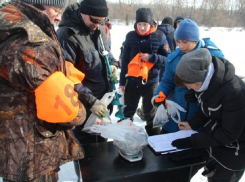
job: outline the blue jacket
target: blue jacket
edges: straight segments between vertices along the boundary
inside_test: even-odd
[[[171,53],[170,49],[168,49],[168,51],[164,49],[164,46],[168,47],[168,42],[167,44],[166,36],[161,31],[157,30],[156,31],[147,36],[142,36],[138,35],[136,31],[132,31],[130,32],[126,35],[126,39],[124,43],[124,48],[122,58],[122,64],[120,78],[120,86],[125,86],[126,80],[128,78],[128,82],[140,88],[144,88],[153,84],[158,83],[159,79],[159,74],[161,67],[165,66],[165,62],[167,57],[169,53]],[[128,65],[130,62],[139,52],[146,53],[150,54],[149,62],[154,63],[154,66],[149,70],[148,75],[148,80],[146,84],[144,86],[142,83],[142,78],[140,77],[131,77],[133,76],[126,77],[126,75],[128,71]]]
[[[176,68],[176,67],[182,56],[187,53],[182,52],[178,47],[176,51],[170,54],[167,61],[166,62],[166,66],[164,74],[162,79],[154,95],[158,95],[160,91],[164,91],[163,92],[167,97],[173,90],[173,96],[172,94],[171,100],[175,102],[185,109],[187,109],[187,103],[185,99],[185,93],[189,90],[186,88],[180,88],[174,85],[174,79]],[[205,38],[205,39],[200,40],[198,44],[196,49],[205,48],[207,48],[212,56],[220,57],[224,58],[223,52],[219,49],[217,47],[209,38]],[[193,103],[189,103],[189,107],[188,112],[184,113],[185,112],[180,112],[181,117],[181,121],[187,120],[188,121],[191,119],[198,110],[198,104],[199,103],[195,102]],[[172,120],[169,121],[169,122],[164,125],[163,126],[164,129],[169,132],[175,132],[179,130],[178,125]],[[186,113],[188,114],[186,119]]]

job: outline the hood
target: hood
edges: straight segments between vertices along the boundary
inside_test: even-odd
[[[174,33],[175,30],[174,27],[171,26],[167,24],[162,24],[158,26],[158,30],[162,30],[160,31],[164,32],[165,36],[166,35],[173,33]]]
[[[79,3],[74,3],[76,4],[72,4],[68,5],[64,12],[62,16],[62,19],[60,23],[59,22],[59,27],[65,26],[68,27],[80,26],[81,24],[81,20],[82,20],[79,9],[80,5]]]
[[[217,92],[218,89],[234,78],[235,74],[235,69],[234,65],[227,60],[222,58],[218,58],[214,56],[212,56],[212,63],[213,61],[215,71],[213,76],[208,87],[213,88],[211,89],[206,90],[202,96],[202,100],[204,100],[208,99]]]
[[[23,13],[24,12],[27,11],[34,14],[38,14],[38,16],[34,16],[38,17],[39,21],[45,19],[45,22],[46,21],[48,17],[42,13],[41,13],[36,9],[33,8],[25,3],[24,3],[17,1],[12,1],[13,5],[9,5],[4,7],[0,9],[0,40],[1,42],[6,40],[13,35],[14,35],[19,32],[24,31],[26,32],[28,36],[28,40],[30,43],[34,43],[45,42],[49,41],[47,36],[40,28],[40,27],[35,24],[35,18],[31,20]],[[23,11],[21,11],[23,8]]]

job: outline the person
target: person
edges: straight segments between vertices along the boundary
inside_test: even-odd
[[[186,112],[180,112],[181,121],[189,121],[194,115],[198,109],[197,99],[193,95],[192,89],[188,92],[188,88],[180,88],[174,85],[174,78],[176,67],[179,61],[183,55],[190,52],[204,47],[208,49],[212,55],[219,57],[224,57],[223,52],[219,49],[217,47],[209,38],[201,39],[200,41],[199,32],[199,28],[195,21],[188,19],[184,19],[179,25],[176,31],[176,42],[179,47],[172,53],[168,57],[166,64],[166,68],[162,79],[159,85],[154,94],[154,97],[158,97],[158,95],[162,90],[166,97],[173,91],[173,96],[172,94],[171,100],[178,104],[186,110]],[[179,131],[178,125],[171,119],[169,122],[163,125],[161,133],[169,133]],[[187,100],[186,102],[185,97]]]
[[[176,30],[181,21],[183,21],[185,18],[182,16],[177,16],[174,21],[174,29]]]
[[[121,68],[119,88],[121,88],[124,93],[125,103],[126,107],[124,109],[124,116],[131,119],[133,122],[133,117],[135,113],[141,96],[142,96],[143,100],[143,108],[146,121],[146,125],[145,128],[149,136],[150,135],[159,134],[161,128],[153,128],[153,123],[152,123],[156,109],[152,107],[151,103],[151,98],[156,89],[158,84],[160,68],[165,65],[165,60],[170,52],[167,41],[165,36],[162,31],[157,30],[157,25],[153,18],[153,12],[148,8],[139,8],[136,12],[136,16],[135,31],[130,31],[127,35],[124,43],[124,47],[122,59],[122,66]],[[134,74],[138,74],[140,70],[146,70],[142,75],[137,76]],[[143,68],[143,64],[147,64],[147,67]],[[140,60],[140,62],[134,61],[138,59]],[[130,66],[130,69],[127,67]]]
[[[122,58],[124,47],[124,41],[123,41],[121,46],[120,49],[119,62],[119,67],[121,68],[122,63],[120,62],[122,62]]]
[[[173,26],[173,19],[170,17],[165,17],[162,21],[161,25],[158,26],[158,30],[161,30],[165,35],[167,39],[171,52],[174,52],[176,47],[176,42],[174,38],[174,34],[175,30]]]
[[[200,108],[198,113],[187,122],[185,121],[178,123],[180,130],[187,130],[191,129],[196,130],[201,126],[205,124],[205,132],[193,134],[189,137],[173,141],[172,145],[180,149],[185,148],[204,149],[208,153],[214,164],[213,167],[212,174],[208,179],[208,181],[217,182],[229,182],[234,181],[238,182],[244,173],[245,165],[245,128],[245,84],[235,73],[235,69],[234,65],[225,59],[212,56],[206,48],[202,48],[186,54],[182,57],[177,66],[174,81],[179,88],[186,87],[189,89],[193,89],[198,100],[199,106]]]
[[[110,31],[112,28],[112,23],[107,17],[106,21],[102,24],[102,26],[106,34],[107,40],[109,43],[109,48],[111,51],[111,35]]]
[[[74,126],[82,124],[85,118],[86,114],[84,107],[79,101],[74,89],[76,79],[71,78],[74,72],[67,74],[65,65],[70,64],[64,62],[58,40],[53,26],[54,22],[61,20],[61,13],[68,0],[42,0],[38,1],[34,0],[12,0],[10,4],[0,9],[0,40],[0,50],[1,54],[0,63],[0,146],[1,153],[0,158],[0,176],[3,177],[3,181],[29,181],[38,182],[47,181],[54,182],[58,181],[58,176],[59,166],[73,160],[83,159],[84,155],[83,151],[79,144],[71,132],[71,130]],[[83,74],[76,72],[81,76]]]
[[[170,17],[166,17],[162,20],[162,24],[158,26],[158,30],[161,30],[165,35],[167,39],[171,52],[174,52],[176,47],[176,42],[174,36],[175,29],[173,27],[173,19]],[[162,67],[160,72],[159,81],[160,82],[162,78],[165,68],[166,67]]]
[[[80,94],[79,98],[85,106],[87,113],[87,118],[93,113],[99,116],[103,116],[97,113],[104,113],[104,106],[99,100],[103,97],[105,93],[112,91],[112,82],[110,81],[105,60],[102,54],[102,44],[109,53],[108,56],[112,70],[118,71],[117,70],[118,63],[110,53],[109,48],[109,44],[107,41],[105,33],[101,25],[106,19],[108,12],[107,4],[105,0],[83,0],[80,4],[76,3],[68,6],[64,12],[62,21],[59,24],[59,29],[57,30],[58,38],[62,48],[62,52],[65,59],[71,61],[77,69],[81,71],[86,75],[83,81],[83,87],[77,88],[83,94]],[[85,123],[81,126],[77,126],[73,131],[77,139],[79,139],[83,144],[86,143],[96,142],[97,137],[81,131]],[[101,35],[103,43],[100,42],[99,38]],[[102,137],[98,140],[106,141]],[[109,108],[112,113],[112,108],[110,104]],[[116,72],[114,76],[118,76]]]
[[[75,137],[79,140],[81,144],[101,142],[105,142],[106,139],[98,135],[94,135],[81,131],[92,112],[99,117],[105,117],[106,107],[100,100],[104,95],[104,94],[113,90],[112,85],[117,79],[117,71],[118,63],[110,52],[109,42],[101,25],[104,24],[107,19],[108,13],[108,8],[105,0],[84,0],[79,4],[77,3],[69,5],[64,12],[58,30],[57,29],[58,38],[62,48],[62,52],[65,59],[73,63],[75,67],[86,75],[82,83],[74,89],[79,93],[79,100],[84,104],[87,114],[85,122],[81,125],[76,127],[73,131]],[[103,46],[109,53],[108,58],[112,72],[114,73],[109,76],[105,58],[102,54],[103,52]],[[75,161],[75,168],[79,181],[79,169],[78,162]],[[111,104],[108,107],[111,113],[113,108]],[[101,36],[102,42],[99,40]]]

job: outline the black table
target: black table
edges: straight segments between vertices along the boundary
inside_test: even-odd
[[[95,143],[87,144],[83,145],[85,153],[85,158],[79,161],[82,174],[83,182],[148,182],[162,182],[166,181],[170,182],[180,182],[174,179],[178,176],[179,172],[184,175],[181,181],[189,181],[190,175],[192,171],[193,166],[199,166],[204,164],[204,160],[197,158],[188,160],[184,160],[179,162],[173,162],[168,159],[166,155],[155,155],[152,151],[148,146],[143,149],[143,158],[140,162],[131,163],[122,158],[118,153],[118,148],[111,142],[105,142],[101,143]]]

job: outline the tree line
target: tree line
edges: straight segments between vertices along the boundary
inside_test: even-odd
[[[115,1],[106,0],[109,8],[109,18],[114,19],[118,19],[126,23],[126,25],[130,25],[128,24],[135,21],[135,13],[138,8],[143,7],[151,8],[154,14],[154,18],[159,22],[161,22],[163,18],[168,16],[173,18],[174,20],[176,16],[184,16],[185,18],[189,18],[197,22],[200,26],[215,27],[241,27],[245,28],[245,0],[149,0],[147,4],[142,2],[142,0],[113,0]],[[79,0],[68,0],[68,4],[79,2],[82,2]],[[0,3],[8,2],[11,0],[0,0]]]

